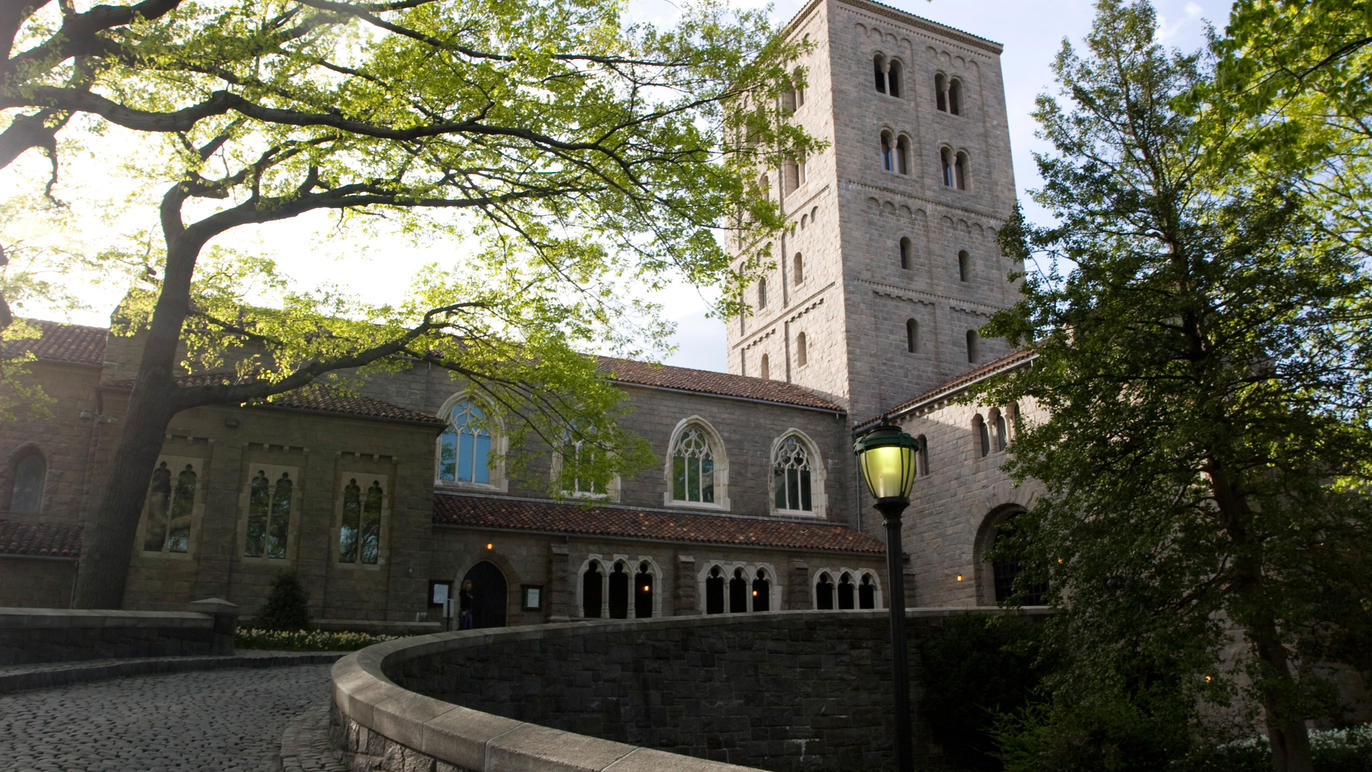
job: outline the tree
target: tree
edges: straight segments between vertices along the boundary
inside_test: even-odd
[[[10,122],[0,135],[0,164],[37,149],[50,159],[49,193],[60,188],[60,159],[79,127],[122,127],[165,142],[159,244],[146,255],[124,255],[143,273],[142,287],[122,305],[112,333],[141,333],[141,350],[109,484],[86,530],[76,603],[117,607],[152,468],[170,417],[195,406],[261,401],[336,374],[398,367],[417,360],[435,361],[485,390],[496,409],[519,417],[524,430],[558,443],[566,426],[597,426],[599,439],[615,445],[596,475],[642,460],[639,446],[613,429],[615,393],[576,347],[594,341],[627,344],[634,302],[621,297],[626,281],[658,286],[674,272],[699,283],[739,281],[714,233],[729,205],[750,192],[753,165],[810,147],[803,135],[774,121],[773,97],[791,83],[790,54],[756,14],[734,19],[715,6],[701,6],[671,31],[624,27],[614,0],[458,1],[237,0],[219,5],[163,0],[77,10],[71,3],[32,0],[3,6],[0,33],[10,52],[0,82],[0,107]],[[461,242],[472,254],[422,273],[404,305],[370,306],[330,289],[291,290],[269,258],[235,253],[214,242],[235,228],[285,220],[313,210],[382,214],[399,227]],[[734,238],[760,242],[781,224],[773,207],[757,203]],[[253,286],[269,288],[280,308],[253,303]],[[764,141],[739,148],[728,140],[746,131]]]
[[[1037,158],[1045,184],[1035,197],[1059,220],[1054,226],[1032,227],[1017,216],[1000,232],[1004,252],[1027,263],[1042,256],[1066,267],[1025,281],[1023,299],[984,331],[1033,348],[1037,358],[981,395],[995,404],[1035,401],[1046,411],[1042,421],[1026,425],[1012,448],[1011,473],[1043,482],[1047,493],[1016,524],[1016,542],[1030,563],[1021,581],[1048,581],[1050,599],[1064,610],[1052,624],[1061,649],[1074,655],[1055,679],[1047,721],[1075,726],[1038,736],[1070,754],[1091,743],[1101,765],[1151,767],[1183,752],[1201,723],[1196,705],[1242,692],[1260,707],[1278,770],[1310,770],[1305,719],[1337,713],[1317,671],[1354,641],[1366,642],[1371,515],[1372,431],[1366,330],[1372,306],[1364,237],[1330,238],[1328,222],[1313,215],[1309,189],[1254,172],[1266,161],[1240,129],[1218,132],[1210,121],[1220,108],[1209,59],[1165,51],[1154,41],[1155,16],[1148,4],[1101,0],[1082,56],[1066,44],[1054,65],[1062,101],[1041,95],[1035,115],[1055,151]],[[1159,757],[1141,759],[1125,744],[1145,737]]]

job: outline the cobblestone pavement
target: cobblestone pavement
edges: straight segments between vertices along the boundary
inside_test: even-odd
[[[290,769],[339,769],[322,744],[322,721],[326,724],[330,666],[323,663],[263,668],[241,668],[119,678],[9,694],[0,694],[0,770],[106,770],[124,772],[135,770],[281,770],[284,756]]]

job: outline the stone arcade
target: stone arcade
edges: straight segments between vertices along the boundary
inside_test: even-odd
[[[905,532],[907,598],[922,607],[994,604],[1015,568],[983,561],[997,522],[1023,509],[1032,491],[1012,488],[998,469],[1020,408],[950,405],[966,385],[1025,359],[975,332],[993,312],[1015,301],[1010,265],[995,249],[993,231],[1012,209],[1014,190],[998,44],[867,0],[814,0],[791,21],[786,34],[815,43],[804,59],[809,84],[783,100],[791,118],[828,143],[826,151],[768,172],[767,186],[789,217],[790,227],[774,246],[774,265],[747,294],[753,313],[728,324],[728,374],[607,359],[601,363],[632,405],[628,427],[649,441],[661,466],[595,491],[569,491],[598,499],[589,507],[548,497],[560,459],[547,447],[516,477],[502,463],[511,451],[501,431],[476,428],[482,401],[445,373],[423,366],[368,382],[356,397],[309,389],[264,407],[200,407],[173,418],[153,478],[123,601],[129,609],[179,609],[195,598],[229,598],[252,617],[278,573],[293,569],[309,592],[311,616],[325,624],[432,630],[442,615],[441,599],[472,579],[476,626],[799,609],[882,608],[885,595],[880,523],[864,501],[850,449],[854,433],[889,413],[921,442],[919,475]],[[0,425],[0,605],[67,606],[80,558],[81,531],[108,476],[140,340],[112,337],[102,328],[44,323],[30,373],[54,400],[50,416]]]

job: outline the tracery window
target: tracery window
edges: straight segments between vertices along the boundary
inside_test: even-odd
[[[715,503],[715,466],[714,451],[705,430],[697,425],[690,425],[678,435],[672,451],[672,496],[676,501],[707,503]]]
[[[838,608],[841,610],[851,610],[855,608],[854,598],[855,594],[855,586],[852,580],[851,574],[845,572],[841,574],[838,589]]]
[[[463,400],[456,403],[447,414],[447,426],[440,436],[439,449],[438,479],[443,482],[470,483],[488,485],[492,483],[492,455],[493,439],[486,420],[485,412],[472,400]]]
[[[144,512],[145,525],[143,547],[144,552],[155,552],[181,554],[189,552],[192,522],[198,483],[198,473],[193,462],[186,463],[180,470],[174,472],[167,460],[162,460],[152,474]]]
[[[46,462],[44,456],[37,449],[30,447],[17,454],[11,466],[11,480],[8,511],[17,514],[36,514],[41,511],[46,471]]]
[[[863,573],[858,589],[858,607],[861,609],[875,609],[875,591],[876,587],[872,575],[868,573]]]
[[[629,587],[630,576],[627,572],[624,561],[616,561],[608,579],[608,599],[609,617],[613,619],[623,619],[628,618],[629,599],[630,594]]]
[[[816,608],[822,610],[832,610],[835,606],[835,587],[831,576],[826,572],[821,572],[817,581],[815,590],[816,594],[815,597]]]
[[[364,490],[366,476],[362,477],[363,483],[359,483],[358,477],[350,476],[342,491],[339,537],[339,561],[344,564],[373,565],[379,564],[385,494],[381,479],[375,477]]]
[[[736,568],[729,582],[729,613],[744,613],[748,611],[749,584],[745,576],[742,568]]]
[[[553,466],[556,479],[563,493],[570,496],[600,498],[611,496],[610,485],[598,479],[599,470],[603,470],[606,463],[606,450],[595,429],[572,426],[564,432],[562,444],[555,456]]]
[[[279,477],[274,480],[270,479],[265,469],[259,468],[255,476],[249,481],[248,506],[244,552],[245,557],[264,557],[272,559],[286,559],[295,487],[290,471],[282,471]]]
[[[773,459],[773,483],[775,508],[781,510],[812,511],[811,480],[811,469],[807,448],[794,436],[787,436],[776,449]]]
[[[705,581],[706,614],[719,614],[725,612],[725,579],[719,566],[713,566],[710,570],[709,575]]]

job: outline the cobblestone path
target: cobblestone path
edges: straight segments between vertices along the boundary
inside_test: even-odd
[[[142,770],[280,770],[283,730],[308,709],[317,709],[328,700],[329,665],[314,664],[265,668],[241,668],[122,678],[12,694],[0,695],[0,770],[108,770],[115,772]]]

